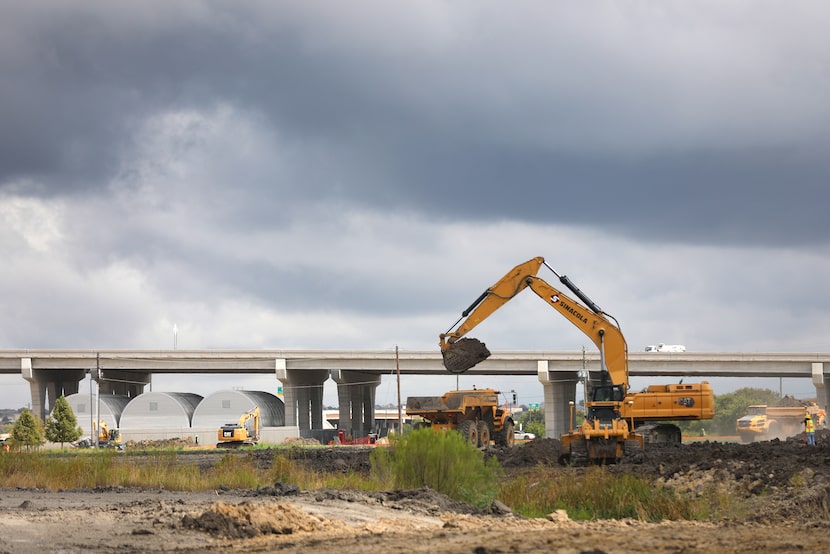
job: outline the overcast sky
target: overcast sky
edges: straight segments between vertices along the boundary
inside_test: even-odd
[[[830,351],[830,296],[826,291],[830,267],[830,48],[826,39],[830,6],[822,2],[521,2],[471,1],[235,2],[144,0],[140,2],[0,0],[0,231],[2,310],[0,348],[172,348],[175,324],[179,349],[430,349],[469,304],[513,266],[540,255],[619,321],[632,352],[657,342],[680,343],[695,351]],[[474,330],[491,349],[578,350],[591,344],[528,290]],[[153,390],[209,392],[240,383],[157,378]],[[15,376],[3,378],[0,407],[28,404],[29,384]],[[407,380],[403,394],[440,394],[456,384],[450,375],[444,383]],[[542,400],[541,384],[529,377],[519,385],[523,398]],[[329,383],[326,401],[337,402]]]

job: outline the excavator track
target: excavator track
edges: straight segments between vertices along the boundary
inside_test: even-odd
[[[643,435],[646,444],[668,444],[679,445],[682,441],[682,435],[679,427],[672,424],[663,424],[650,423],[636,426],[636,432]]]
[[[570,454],[568,462],[572,466],[582,467],[589,465],[589,459],[587,443],[583,440],[577,440],[571,443]]]

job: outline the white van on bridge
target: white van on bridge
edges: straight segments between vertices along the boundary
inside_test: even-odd
[[[661,343],[657,345],[650,345],[645,347],[645,352],[685,352],[687,348],[683,345],[672,345]]]

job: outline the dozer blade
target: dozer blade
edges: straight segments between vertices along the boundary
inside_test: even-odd
[[[488,358],[491,354],[483,342],[473,338],[463,338],[451,344],[450,344],[447,350],[442,352],[443,356],[443,363],[446,369],[452,373],[462,373]]]

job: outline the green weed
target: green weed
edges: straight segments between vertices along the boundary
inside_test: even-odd
[[[558,509],[564,509],[573,520],[631,518],[647,521],[689,519],[694,516],[694,507],[692,503],[676,494],[672,489],[657,485],[644,479],[629,475],[614,475],[599,467],[591,467],[584,470],[571,469],[563,471],[555,471],[548,468],[540,467],[519,476],[503,484],[498,497],[500,501],[511,507],[520,514],[530,517],[543,517]]]
[[[485,461],[482,452],[475,448],[457,432],[436,432],[428,428],[423,428],[401,437],[389,449],[375,449],[370,456],[373,477],[379,482],[392,483],[394,487],[403,489],[428,487],[452,498],[478,506],[485,506],[491,503],[498,491],[498,484],[503,474],[502,469],[495,457]]]

